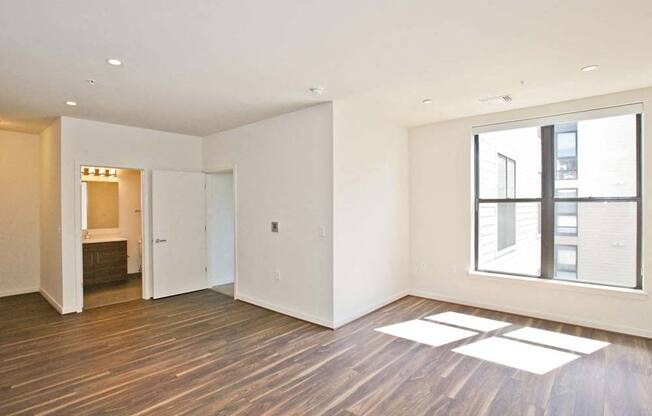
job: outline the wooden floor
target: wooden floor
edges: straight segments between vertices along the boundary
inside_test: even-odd
[[[229,284],[220,285],[212,287],[212,291],[213,290],[219,293],[227,296],[233,298],[234,296],[234,282]]]
[[[102,284],[84,288],[84,309],[89,309],[125,302],[142,298],[142,280],[140,272],[135,274],[129,275],[127,279],[123,281]]]
[[[36,293],[0,299],[0,415],[45,415],[341,415],[643,415],[652,415],[652,341],[650,340],[411,297],[407,297],[338,330],[333,331],[227,298],[209,290],[153,301],[138,300],[61,317]],[[454,353],[451,348],[518,327],[514,326],[435,348],[377,332],[373,328],[451,310],[458,311],[510,322],[608,341],[611,345],[541,376]]]

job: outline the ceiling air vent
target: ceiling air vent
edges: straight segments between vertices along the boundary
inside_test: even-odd
[[[504,95],[502,95],[490,97],[481,98],[479,101],[483,103],[508,103],[512,101],[512,96],[508,94]]]

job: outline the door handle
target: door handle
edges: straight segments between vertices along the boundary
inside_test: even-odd
[[[167,242],[167,240],[165,239],[161,239],[157,238],[155,241],[155,243],[160,243]]]

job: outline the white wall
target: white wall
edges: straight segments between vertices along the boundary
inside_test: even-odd
[[[63,312],[63,304],[61,242],[61,157],[60,149],[61,139],[61,120],[57,119],[54,123],[41,133],[40,182],[40,290],[43,295],[59,312]]]
[[[65,312],[80,310],[79,301],[81,288],[77,280],[77,271],[81,269],[81,259],[79,246],[81,237],[80,218],[80,175],[78,169],[80,164],[143,169],[145,173],[145,197],[143,206],[144,218],[149,218],[149,187],[152,169],[191,171],[201,171],[202,156],[201,138],[191,136],[66,117],[61,117],[61,224],[62,240],[63,304]],[[151,224],[145,221],[143,240],[147,243],[151,240]],[[146,285],[145,292],[151,293],[151,282],[147,277],[147,266],[151,271],[151,264],[146,264],[144,280]],[[144,253],[151,259],[150,245],[144,243]]]
[[[140,171],[129,169],[119,169],[117,173],[119,181],[119,224],[120,228],[118,234],[128,239],[128,273],[139,273],[142,259],[141,258],[140,245],[142,237],[142,218],[141,195],[141,184]]]
[[[407,129],[387,122],[385,118],[370,111],[352,100],[334,102],[333,174],[334,238],[334,325],[340,326],[406,294],[408,289],[409,227],[408,180],[408,150]]]
[[[208,174],[206,180],[207,190],[206,194],[207,206],[207,248],[208,258],[207,264],[209,285],[214,286],[234,283],[235,269],[235,205],[233,181],[234,177],[232,172]]]
[[[38,135],[4,131],[0,131],[0,189],[2,202],[0,208],[0,297],[22,293],[38,291],[40,283],[40,168],[40,139]]]
[[[322,104],[210,136],[204,139],[204,171],[215,171],[236,167],[237,223],[237,297],[249,302],[327,326],[332,325],[333,301],[332,290],[333,222],[332,199],[333,180],[332,159],[332,104]],[[280,233],[271,233],[271,221],[280,221]],[[280,272],[280,279],[276,279],[276,272]],[[325,236],[319,234],[323,227]]]
[[[492,277],[469,273],[472,268],[472,229],[473,225],[472,182],[472,126],[482,125],[632,103],[642,102],[646,108],[652,105],[652,88],[615,94],[507,112],[449,121],[411,129],[409,142],[410,160],[410,270],[414,293],[428,297],[579,324],[620,331],[652,337],[652,300],[648,295],[626,290],[615,291],[563,283],[516,278]],[[650,245],[645,243],[652,228],[652,182],[644,180],[644,269],[650,270]],[[644,128],[643,145],[643,168],[652,161],[652,152],[647,144],[652,140],[652,130]],[[651,281],[648,276],[644,280],[644,288],[648,288]]]

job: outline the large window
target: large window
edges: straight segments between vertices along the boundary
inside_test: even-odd
[[[559,118],[559,123],[550,117],[537,126],[497,130],[487,129],[475,135],[475,270],[550,279],[567,280],[622,287],[641,288],[641,208],[640,153],[642,115],[636,110],[617,108],[612,116],[604,111],[578,114],[575,121],[569,114]]]

